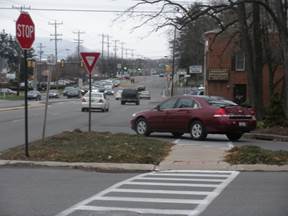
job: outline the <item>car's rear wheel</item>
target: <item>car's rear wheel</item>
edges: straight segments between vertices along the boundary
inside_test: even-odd
[[[149,130],[149,126],[147,122],[144,118],[139,118],[136,123],[136,133],[139,135],[149,136],[150,134]]]
[[[227,138],[231,141],[235,141],[239,140],[242,136],[244,134],[240,133],[228,133],[230,134],[226,134]]]
[[[183,133],[175,132],[172,133],[173,137],[178,138],[182,137]]]
[[[190,132],[192,139],[199,140],[204,140],[207,136],[206,128],[205,127],[201,121],[194,121],[191,123]]]
[[[139,105],[139,102],[136,102],[136,105]]]

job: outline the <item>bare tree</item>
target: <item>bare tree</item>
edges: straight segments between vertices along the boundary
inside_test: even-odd
[[[189,6],[185,6],[177,1],[165,0],[137,0],[139,2],[127,10],[133,14],[137,7],[141,7],[144,5],[154,5],[161,6],[157,13],[146,14],[142,17],[143,21],[138,27],[154,21],[157,19],[158,23],[156,30],[168,25],[176,25],[178,29],[181,29],[190,23],[202,17],[207,16],[213,18],[221,30],[218,34],[220,34],[236,24],[238,24],[241,34],[241,38],[244,43],[243,46],[247,58],[248,78],[251,102],[256,108],[261,118],[263,115],[262,88],[262,80],[263,56],[262,54],[263,46],[261,42],[262,32],[260,27],[261,25],[261,10],[264,10],[271,18],[279,33],[284,69],[285,80],[284,84],[285,102],[285,106],[286,116],[288,116],[288,41],[287,11],[288,7],[288,0],[230,0],[214,1],[206,2],[202,1]],[[229,20],[222,19],[226,12],[233,14]]]

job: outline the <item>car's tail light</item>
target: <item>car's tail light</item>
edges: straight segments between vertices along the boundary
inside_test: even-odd
[[[225,109],[224,108],[220,108],[216,110],[213,116],[216,117],[227,117],[228,116]]]
[[[86,102],[86,100],[83,96],[82,101],[82,102]]]
[[[256,120],[256,110],[254,108],[250,108],[249,110],[251,115],[252,115],[252,119],[255,120]]]

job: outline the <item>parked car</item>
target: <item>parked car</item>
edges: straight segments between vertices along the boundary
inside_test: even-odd
[[[63,91],[63,96],[67,96],[67,92],[72,89],[76,88],[72,86],[66,86]]]
[[[81,92],[79,88],[77,88],[73,87],[73,88],[68,89],[66,93],[65,94],[67,97],[68,98],[76,97],[79,98],[81,97]]]
[[[139,94],[140,99],[149,99],[150,101],[151,98],[150,91],[146,90],[144,91],[140,91]]]
[[[30,90],[32,91],[28,91],[27,94],[27,99],[34,100],[41,100],[41,93],[39,91],[35,90]]]
[[[60,96],[59,91],[57,90],[50,90],[49,92],[49,96],[48,94],[49,98],[59,98]]]
[[[143,91],[147,88],[143,85],[139,85],[137,88],[137,91],[141,92],[139,91]]]
[[[103,112],[107,111],[108,113],[109,109],[109,101],[105,94],[100,92],[91,92],[91,110],[94,109],[99,109],[103,111]],[[89,111],[89,92],[87,92],[82,98],[82,107],[81,111],[83,112],[85,111]]]
[[[8,88],[0,88],[0,93],[3,94],[12,95],[16,95],[17,93],[17,92]]]
[[[121,98],[121,94],[122,96],[123,89],[119,89],[115,94],[114,96],[116,100],[120,100]]]
[[[124,105],[126,103],[136,103],[134,104],[138,105],[140,104],[140,100],[138,91],[135,89],[123,89],[123,91],[121,97],[121,104]]]
[[[228,100],[218,99],[214,97],[204,96],[187,96],[179,96],[170,98],[166,100],[150,110],[137,113],[133,113],[131,121],[131,128],[137,132],[137,134],[149,136],[151,132],[171,132],[176,137],[180,137],[185,133],[190,133],[191,137],[196,140],[204,140],[208,134],[225,134],[229,140],[234,141],[239,140],[244,133],[256,129],[256,121],[254,109],[240,106],[233,102]]]

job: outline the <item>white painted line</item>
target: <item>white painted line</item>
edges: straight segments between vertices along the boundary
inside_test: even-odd
[[[229,177],[229,175],[225,175],[209,174],[189,174],[173,173],[157,173],[154,175],[159,176],[181,176],[185,177],[183,176],[192,177]]]
[[[220,173],[227,174],[231,174],[235,171],[225,171],[209,170],[166,170],[159,172],[154,172],[157,173]]]
[[[172,142],[175,144],[179,144],[179,143],[181,140],[182,139],[178,139]]]
[[[187,195],[207,195],[212,193],[214,192],[197,191],[185,191],[167,190],[154,190],[136,189],[123,189],[117,188],[110,192],[112,192],[135,193],[155,194],[170,194]]]
[[[108,207],[90,206],[80,206],[75,209],[77,210],[98,211],[118,211],[131,212],[135,212],[139,214],[155,214],[159,215],[163,214],[168,215],[188,215],[190,214],[195,215],[199,212],[192,210],[184,210],[166,209],[152,209],[144,208],[146,209],[136,208],[130,208],[112,207]]]
[[[105,196],[103,197],[98,197],[94,199],[95,202],[95,200],[114,201],[118,201],[137,202],[143,202],[162,203],[168,203],[187,204],[207,204],[207,202],[205,199],[201,200],[185,199],[178,199],[160,198],[148,198],[140,197],[142,198],[134,197],[117,197],[109,196]]]
[[[143,174],[138,175],[120,182],[115,184],[99,193],[78,203],[63,211],[56,215],[54,216],[66,216],[70,214],[75,211],[78,207],[83,206],[93,201],[95,198],[100,197],[107,193],[108,193],[112,190],[128,182],[144,175],[147,175],[147,173],[143,173]]]
[[[78,210],[95,211],[132,211],[141,214],[174,215],[199,216],[207,207],[227,186],[230,183],[236,178],[239,172],[231,171],[208,171],[188,170],[174,171],[159,172],[153,172],[141,174],[113,185],[112,186],[93,196],[80,202],[58,214],[55,216],[67,216]],[[97,201],[105,201],[111,205],[114,203],[108,201],[137,202],[142,203],[146,202],[157,203],[175,203],[175,209],[160,209],[120,207],[113,207],[91,206],[90,202]],[[168,198],[134,197],[130,195],[130,197],[120,196],[109,196],[109,193],[116,193],[114,192],[124,193],[167,194],[190,195],[204,195],[205,199],[172,199]],[[220,182],[220,184],[186,184],[180,183],[144,182],[146,180],[155,180],[155,178],[162,181],[169,179],[171,181],[176,179],[180,181],[194,180],[199,181]],[[130,189],[120,188],[124,185],[148,185],[171,186],[167,190],[135,189]],[[197,187],[213,188],[213,191],[194,191],[184,190],[186,191],[170,190],[180,186]],[[177,204],[194,204],[197,206],[190,210],[181,210]],[[180,178],[184,176],[187,177],[222,177],[221,179],[191,178]],[[166,178],[165,176],[171,176]]]
[[[229,150],[233,148],[234,146],[232,142],[229,142],[227,143],[228,147]]]
[[[192,214],[192,213],[187,216],[197,216],[201,214],[215,198],[226,188],[228,184],[229,184],[238,176],[239,172],[237,171],[233,171],[230,176],[226,179],[226,181],[217,187],[214,191],[214,193],[209,194],[206,199],[207,199],[207,204],[201,204],[198,206],[197,206],[195,210],[199,213],[196,214]]]
[[[187,179],[183,178],[160,178],[146,177],[142,177],[141,180],[157,180],[172,181],[197,181],[212,182],[218,182],[220,183],[224,181],[224,179],[204,179],[204,178],[202,179],[198,178],[200,179],[194,178],[185,178]]]
[[[130,185],[151,185],[166,186],[183,187],[208,187],[215,188],[219,185],[214,184],[208,185],[210,184],[192,184],[176,183],[163,183],[159,182],[161,183],[147,182],[128,182],[125,184]]]

